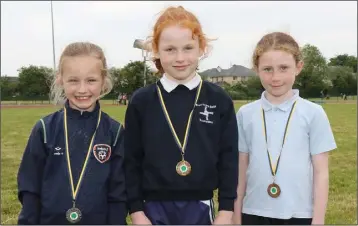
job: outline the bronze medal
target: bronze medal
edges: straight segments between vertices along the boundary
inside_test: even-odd
[[[184,160],[183,160],[179,162],[178,163],[176,166],[176,172],[181,176],[186,176],[190,174],[191,172],[191,167],[190,163]]]
[[[267,189],[267,191],[270,197],[271,196],[272,198],[276,198],[280,196],[281,190],[278,184],[274,183],[273,183],[269,185]]]

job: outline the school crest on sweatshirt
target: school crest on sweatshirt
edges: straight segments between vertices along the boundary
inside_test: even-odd
[[[104,163],[109,160],[109,159],[111,155],[111,147],[109,145],[105,144],[96,144],[93,148],[93,153],[95,157],[100,163]]]
[[[201,116],[201,118],[199,118],[199,121],[205,123],[210,124],[214,124],[213,117],[215,112],[214,110],[216,109],[216,105],[208,105],[203,103],[201,104],[196,104],[197,107],[202,107],[200,112],[199,113]]]

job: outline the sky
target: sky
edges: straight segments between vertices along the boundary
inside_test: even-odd
[[[223,2],[201,1],[161,2],[157,1],[133,2],[116,1],[103,2],[87,1],[78,2],[62,1],[53,1],[55,53],[56,66],[64,47],[73,41],[89,41],[97,44],[102,47],[105,53],[109,67],[122,67],[131,61],[143,60],[141,50],[133,48],[134,39],[144,39],[151,35],[151,30],[159,13],[169,6],[182,6],[197,16],[207,37],[217,39],[211,43],[213,48],[209,56],[200,62],[199,71],[217,67],[228,68],[233,64],[242,65],[251,69],[251,58],[256,44],[262,36],[269,32],[280,31],[291,34],[301,46],[307,44],[316,45],[327,60],[339,54],[357,55],[357,1],[317,2],[310,1],[298,2],[261,2],[255,1],[249,2],[235,1]],[[53,67],[53,54],[51,16],[51,1],[24,2],[14,1],[1,1],[1,75],[18,76],[18,68],[31,65]],[[148,66],[154,67],[149,61]]]

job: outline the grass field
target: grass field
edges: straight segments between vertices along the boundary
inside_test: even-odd
[[[52,103],[48,100],[8,100],[6,101],[1,101],[1,105],[48,105]],[[323,101],[326,103],[356,103],[357,96],[349,96],[347,100],[344,100],[340,97],[331,97],[330,99],[326,100]],[[118,101],[114,99],[111,99],[107,100],[101,100],[101,103],[108,104],[116,104],[117,102]],[[308,100],[315,101],[321,101],[321,98],[311,98]],[[244,103],[249,101],[244,100],[236,101],[238,102],[242,102]]]
[[[328,207],[326,218],[326,224],[357,224],[357,160],[356,143],[357,107],[355,101],[347,102],[344,105],[341,100],[340,103],[324,104],[323,106],[329,117],[338,147],[339,148],[330,154],[330,191]],[[44,107],[42,108],[2,108],[1,111],[1,225],[6,224],[16,224],[18,215],[20,210],[20,204],[17,199],[17,182],[16,178],[19,164],[30,132],[35,122],[40,118],[57,109],[54,107]],[[125,113],[125,106],[104,106],[103,110],[119,121],[123,121]],[[244,102],[236,102],[235,106],[237,110]]]

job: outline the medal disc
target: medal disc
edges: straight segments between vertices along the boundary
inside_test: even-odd
[[[281,189],[280,189],[279,185],[278,185],[274,183],[273,183],[269,185],[267,189],[268,194],[273,198],[277,198],[280,194],[281,193]]]
[[[67,219],[70,223],[76,223],[80,221],[82,216],[81,211],[77,208],[73,208],[69,209],[66,213],[66,217]]]
[[[176,166],[176,170],[178,174],[182,176],[186,176],[190,174],[191,170],[191,166],[190,163],[184,160],[183,160],[179,162],[178,163]]]

